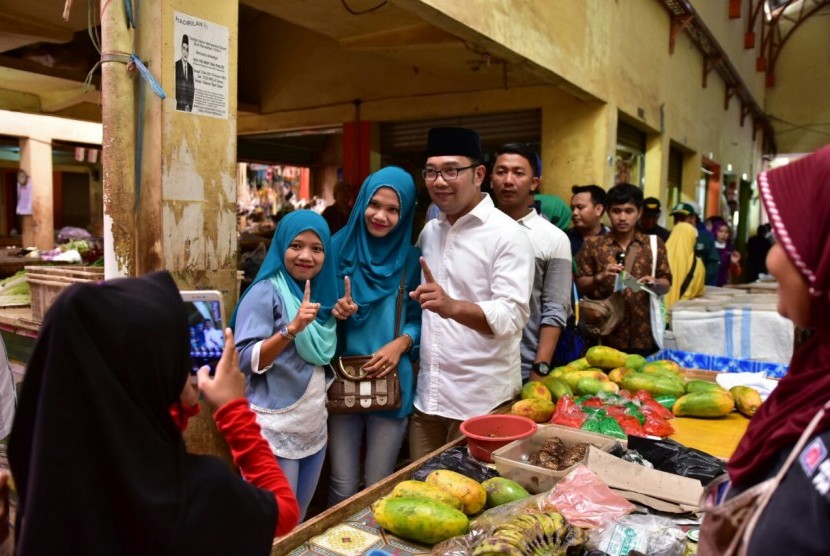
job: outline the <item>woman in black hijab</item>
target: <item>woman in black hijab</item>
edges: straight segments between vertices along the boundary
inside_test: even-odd
[[[287,533],[298,521],[297,502],[262,436],[244,397],[244,377],[239,370],[231,333],[226,331],[225,350],[213,379],[203,367],[197,379],[205,398],[219,407],[214,417],[248,483],[237,476],[218,458],[188,454],[170,411],[189,413],[179,400],[194,395],[189,380],[189,340],[185,310],[176,284],[168,273],[160,272],[141,277],[70,286],[48,311],[26,373],[8,452],[19,500],[16,533],[18,554],[268,554],[274,535]]]

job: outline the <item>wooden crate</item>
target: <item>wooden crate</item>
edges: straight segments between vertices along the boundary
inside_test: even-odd
[[[104,279],[104,267],[74,266],[27,266],[25,268],[30,289],[32,316],[35,321],[42,321],[47,311],[54,301],[66,288],[75,283],[92,282],[97,282]]]

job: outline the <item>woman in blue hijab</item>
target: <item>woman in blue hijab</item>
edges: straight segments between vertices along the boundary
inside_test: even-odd
[[[421,281],[420,250],[412,246],[413,219],[415,210],[416,190],[412,177],[401,168],[392,166],[376,171],[364,181],[347,225],[332,238],[332,249],[337,261],[337,274],[341,297],[333,313],[340,318],[350,315],[338,324],[338,355],[374,355],[364,369],[372,376],[383,376],[397,363],[402,399],[401,409],[381,412],[333,414],[329,416],[329,457],[331,468],[329,504],[333,505],[355,494],[359,489],[361,444],[365,434],[365,485],[375,484],[393,472],[413,406],[414,381],[412,361],[416,361],[421,329],[421,308],[405,292],[414,290]],[[396,309],[402,277],[406,278],[399,330],[395,331]]]
[[[331,312],[337,298],[334,261],[331,256],[329,227],[321,216],[311,210],[299,210],[287,214],[279,223],[268,253],[254,281],[242,297],[232,317],[240,366],[248,378],[247,396],[263,433],[296,495],[303,520],[317,485],[325,456],[327,437],[326,387],[333,377],[324,370],[337,349],[336,324]]]

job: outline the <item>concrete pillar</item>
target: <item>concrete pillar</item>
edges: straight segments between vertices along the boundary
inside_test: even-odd
[[[613,168],[608,159],[613,160],[617,121],[617,111],[606,104],[571,98],[563,98],[559,102],[542,105],[542,135],[541,154],[543,166],[542,179],[542,193],[558,195],[569,203],[572,185],[596,184],[606,188],[613,184]]]
[[[55,238],[53,200],[53,172],[51,138],[29,137],[20,139],[20,164],[22,169],[26,171],[32,181],[32,216],[23,216],[23,246],[34,246],[41,250],[48,250],[55,247]]]
[[[223,2],[149,0],[143,3],[137,28],[136,50],[162,85],[168,97],[163,100],[153,93],[144,81],[139,84],[143,110],[139,115],[141,160],[139,184],[140,196],[136,226],[136,274],[162,269],[170,270],[182,289],[217,289],[224,293],[226,315],[230,314],[236,302],[237,232],[236,204],[237,186],[236,149],[238,2],[234,0]],[[176,66],[183,53],[183,34],[188,34],[188,58],[194,78],[194,94],[191,111],[177,105]]]
[[[644,197],[655,197],[661,200],[661,204],[665,204],[667,200],[668,168],[670,144],[668,136],[664,134],[648,134],[646,141],[645,164],[645,178]]]
[[[343,124],[343,176],[345,181],[352,184],[355,188],[359,188],[363,181],[371,172],[372,161],[373,129],[371,122],[367,121],[348,121]]]
[[[102,119],[104,139],[102,146],[104,254],[106,279],[136,275],[135,252],[136,247],[135,188],[135,163],[136,159],[135,140],[135,75],[127,71],[127,65],[120,61],[107,61],[102,64]],[[101,5],[102,39],[102,51],[107,52],[132,52],[132,35],[127,26],[126,10],[123,2],[106,2]]]

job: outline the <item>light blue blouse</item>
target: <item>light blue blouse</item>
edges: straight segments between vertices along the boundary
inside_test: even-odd
[[[314,366],[301,358],[292,342],[276,357],[271,368],[260,374],[253,371],[252,358],[255,344],[272,336],[283,326],[289,324],[282,297],[268,279],[252,284],[241,301],[238,310],[235,331],[236,348],[239,352],[239,361],[241,369],[248,379],[247,397],[253,405],[270,409],[282,409],[298,401],[307,389]],[[327,367],[327,381],[334,377]]]

